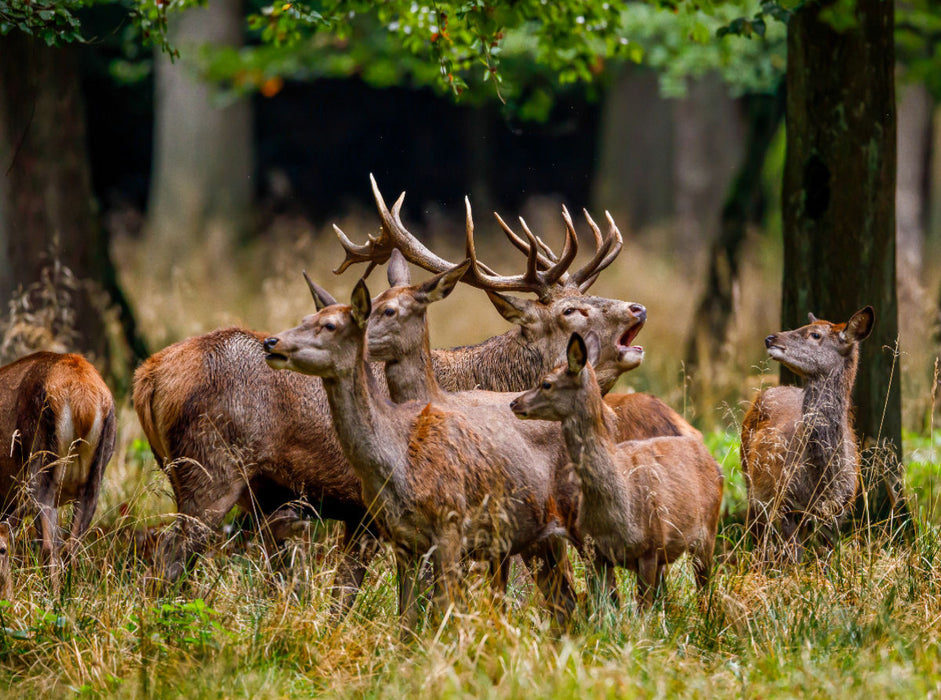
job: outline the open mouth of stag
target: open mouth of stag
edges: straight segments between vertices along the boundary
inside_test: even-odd
[[[625,355],[633,355],[639,352],[643,353],[643,347],[639,345],[633,345],[632,343],[645,324],[645,320],[639,320],[627,329],[620,337],[617,342],[617,349],[619,358]]]

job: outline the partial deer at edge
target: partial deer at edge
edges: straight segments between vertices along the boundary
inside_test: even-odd
[[[767,389],[757,396],[744,417],[741,436],[742,467],[748,484],[748,528],[764,550],[768,546],[769,524],[779,527],[785,554],[792,560],[800,554],[799,529],[817,524],[825,528],[825,543],[831,544],[837,527],[852,506],[859,479],[859,458],[856,438],[852,424],[852,392],[858,365],[858,344],[870,335],[875,319],[872,307],[867,306],[854,314],[845,324],[819,320],[809,313],[809,324],[795,330],[776,332],[764,339],[769,355],[806,380],[804,388],[784,386]]]
[[[111,393],[96,369],[81,355],[36,352],[0,368],[0,446],[0,496],[3,514],[32,527],[34,517],[40,529],[43,556],[48,566],[53,590],[58,590],[64,550],[66,559],[74,554],[94,515],[105,468],[113,453],[116,433],[115,407]],[[75,502],[68,541],[63,543],[59,520],[59,506]]]

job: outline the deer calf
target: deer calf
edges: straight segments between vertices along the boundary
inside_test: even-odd
[[[767,389],[757,396],[744,417],[741,436],[742,467],[747,481],[749,503],[747,525],[763,548],[766,544],[768,525],[778,525],[786,554],[793,560],[799,556],[798,534],[802,527],[818,524],[828,529],[836,527],[852,506],[859,478],[859,456],[852,424],[851,395],[858,364],[858,344],[870,335],[874,322],[874,310],[869,305],[854,314],[846,323],[835,324],[809,316],[810,323],[798,329],[770,334],[765,340],[769,355],[806,380],[804,388],[784,386]]]
[[[49,566],[53,589],[57,589],[62,546],[57,507],[69,502],[75,503],[66,555],[70,555],[87,529],[95,511],[104,470],[113,453],[116,430],[115,408],[111,393],[94,367],[80,355],[38,352],[0,368],[0,446],[0,496],[3,500],[2,513],[19,517],[36,513],[41,530],[42,550]]]
[[[692,555],[697,586],[703,591],[710,577],[724,480],[717,463],[700,440],[692,437],[659,437],[616,444],[614,440],[614,415],[604,402],[589,357],[586,341],[574,333],[567,347],[567,362],[545,376],[537,387],[518,396],[510,405],[519,418],[561,421],[564,440],[582,492],[577,524],[580,537],[590,536],[595,543],[597,555],[609,563],[630,569],[637,573],[639,606],[649,607],[662,584],[666,566],[686,552]],[[597,357],[597,341],[589,335],[593,357]]]

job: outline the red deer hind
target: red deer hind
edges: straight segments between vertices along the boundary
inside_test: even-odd
[[[65,547],[67,556],[74,553],[79,540],[88,528],[96,508],[104,470],[113,453],[116,431],[115,407],[111,393],[94,367],[80,355],[37,352],[0,368],[0,396],[3,402],[0,426],[0,495],[3,500],[3,514],[18,519],[36,515],[41,533],[42,551],[48,564],[53,590],[58,589],[63,544],[59,526],[58,507],[70,502],[75,502],[69,539]]]
[[[836,527],[851,508],[859,480],[859,456],[852,424],[851,394],[858,366],[858,344],[870,335],[874,322],[874,310],[868,306],[854,314],[846,323],[836,324],[816,319],[811,313],[809,324],[795,330],[778,332],[764,339],[769,355],[806,380],[804,388],[785,386],[767,389],[757,396],[744,417],[741,436],[741,456],[748,487],[748,527],[764,550],[770,525],[778,525],[786,555],[792,559],[799,557],[799,529],[817,524],[830,531]]]
[[[364,502],[394,546],[399,577],[399,609],[407,630],[415,626],[414,575],[423,557],[430,556],[436,575],[436,599],[441,607],[458,598],[462,557],[469,557],[490,563],[496,585],[505,586],[505,569],[509,556],[526,552],[564,530],[552,504],[550,469],[535,466],[531,446],[484,405],[469,413],[447,402],[412,401],[394,405],[380,395],[369,364],[365,361],[367,324],[372,306],[364,282],[357,283],[350,306],[332,305],[305,319],[301,325],[265,341],[270,366],[321,376],[341,445],[363,483]],[[552,601],[555,609],[570,609],[571,601]]]
[[[564,440],[582,493],[577,526],[582,537],[591,536],[599,558],[637,572],[639,605],[646,607],[652,603],[657,590],[662,588],[666,566],[686,552],[692,555],[696,582],[701,592],[705,590],[711,570],[723,488],[721,469],[701,441],[692,437],[663,437],[615,443],[612,412],[604,402],[588,357],[597,358],[597,341],[593,338],[591,354],[580,335],[574,333],[567,349],[567,362],[544,377],[535,388],[517,397],[510,405],[519,418],[561,421]]]

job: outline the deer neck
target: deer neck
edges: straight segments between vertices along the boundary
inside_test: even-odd
[[[340,372],[336,376],[322,379],[331,410],[334,426],[345,454],[362,481],[366,494],[397,493],[406,483],[402,470],[407,450],[406,427],[397,417],[392,405],[381,396],[371,367],[365,360],[365,344],[361,338],[357,348],[356,361],[352,369]]]
[[[854,349],[846,363],[834,372],[808,381],[804,389],[802,408],[804,437],[804,460],[821,469],[829,467],[838,468],[842,465],[841,457],[847,440],[853,440],[850,418],[851,396],[858,360],[858,350]]]
[[[552,361],[547,358],[548,354],[538,341],[528,342],[517,327],[507,332],[484,341],[480,344],[432,351],[433,370],[443,389],[450,392],[475,389],[504,392],[522,391],[536,384],[543,375],[552,369]]]
[[[581,409],[562,420],[562,430],[568,453],[575,470],[579,477],[586,503],[596,503],[600,500],[609,501],[617,498],[617,494],[622,494],[622,476],[616,465],[616,447],[612,435],[614,418],[613,413],[604,402],[599,389],[595,386],[589,386]]]
[[[392,402],[399,403],[410,401],[431,402],[440,400],[444,393],[439,385],[433,370],[427,319],[424,324],[422,343],[417,350],[397,359],[385,363],[385,376]]]

